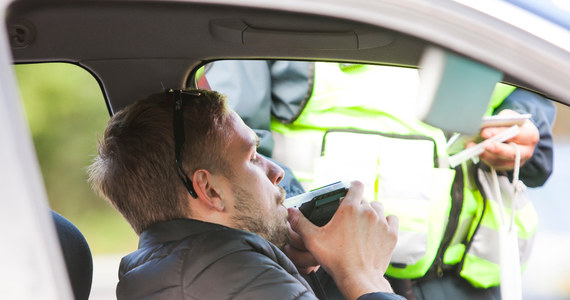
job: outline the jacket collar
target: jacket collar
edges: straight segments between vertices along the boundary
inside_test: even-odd
[[[170,241],[179,240],[188,236],[202,233],[215,230],[226,230],[231,228],[218,224],[205,222],[193,219],[175,219],[158,223],[151,226],[142,232],[140,236],[138,248],[140,249],[146,247],[156,244],[161,244]]]

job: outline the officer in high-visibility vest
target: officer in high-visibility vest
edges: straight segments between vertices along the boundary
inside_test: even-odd
[[[250,127],[256,128],[263,141],[259,152],[285,162],[301,180],[319,185],[318,181],[346,173],[343,165],[359,171],[353,174],[366,183],[369,188],[369,200],[379,200],[384,203],[388,212],[398,214],[400,221],[399,242],[387,274],[392,275],[394,287],[409,298],[440,299],[492,299],[498,295],[498,265],[493,260],[493,248],[479,247],[479,240],[489,246],[496,229],[485,213],[486,201],[474,183],[473,165],[466,164],[453,170],[446,166],[446,138],[444,133],[415,119],[406,103],[415,96],[414,70],[345,64],[280,61],[221,61],[206,66],[201,82],[207,82],[213,89],[229,95],[230,103]],[[532,119],[524,124],[520,133],[509,141],[521,145],[521,177],[527,186],[541,186],[552,172],[552,139],[550,129],[556,111],[551,103],[536,94],[523,90],[502,86],[496,89],[489,113],[500,114],[532,113]],[[487,142],[485,152],[479,156],[481,160],[499,170],[510,170],[513,166],[514,149],[506,144]],[[525,206],[519,214],[528,225],[519,231],[519,238],[531,240],[536,228],[536,219],[531,207]],[[334,149],[335,145],[341,145],[350,139],[356,145],[362,143],[379,143],[378,151],[366,151],[365,147],[349,150],[352,155]],[[486,138],[505,130],[501,128],[487,128],[480,133]],[[394,171],[405,171],[403,176]],[[312,162],[318,155],[317,164]],[[393,188],[400,183],[401,189]]]

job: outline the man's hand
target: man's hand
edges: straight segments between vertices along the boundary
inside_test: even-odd
[[[289,221],[294,232],[298,233],[307,248],[319,264],[332,276],[340,290],[347,299],[355,299],[363,294],[382,291],[391,292],[391,288],[384,276],[397,240],[398,219],[394,216],[385,217],[382,205],[377,202],[369,203],[362,198],[364,186],[359,182],[352,182],[350,189],[329,223],[322,227],[317,227],[308,220],[296,209],[289,208]]]
[[[289,223],[289,230],[290,240],[288,244],[282,249],[283,251],[295,265],[301,274],[308,274],[312,271],[317,271],[319,263],[317,261],[310,251],[308,251],[302,239],[299,234],[292,230]]]
[[[484,144],[485,150],[479,157],[483,162],[497,170],[512,170],[514,167],[514,162],[516,155],[516,149],[507,143],[513,142],[520,146],[521,156],[521,166],[529,159],[532,157],[535,147],[539,140],[539,133],[537,128],[530,120],[526,120],[524,124],[520,128],[519,134],[503,143],[500,143],[492,141],[485,141]],[[509,128],[507,127],[490,127],[482,130],[480,134],[485,140]],[[501,115],[518,115],[518,113],[509,109],[505,109],[498,114]],[[476,143],[468,143],[465,148],[473,147]]]

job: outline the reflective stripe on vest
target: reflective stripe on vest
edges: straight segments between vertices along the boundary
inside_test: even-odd
[[[473,286],[484,288],[500,284],[499,235],[499,231],[501,216],[498,202],[491,196],[485,200],[480,192],[476,194],[479,202],[484,202],[484,210],[480,224],[475,233],[470,239],[468,252],[466,253],[461,272],[461,276],[467,279]],[[514,196],[514,191],[507,177],[499,175],[499,179],[502,183],[501,191],[503,195],[504,207],[507,216],[511,215],[511,201],[515,201],[514,206],[515,213],[514,214],[515,226],[517,230],[519,253],[513,253],[513,255],[518,255],[520,260],[521,272],[526,267],[532,248],[536,231],[538,227],[538,217],[531,201],[524,194],[520,194],[516,200]],[[490,182],[490,174],[477,168],[478,178],[486,177],[486,180],[479,180],[482,191],[485,195],[493,195],[488,184]],[[485,271],[485,275],[481,276],[481,271]]]

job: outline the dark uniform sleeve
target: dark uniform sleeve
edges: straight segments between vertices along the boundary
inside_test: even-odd
[[[274,145],[270,132],[271,104],[271,75],[270,63],[266,61],[229,60],[227,61],[217,61],[208,65],[205,74],[208,83],[211,89],[227,95],[230,107],[236,111],[247,125],[254,130],[259,137],[261,142],[258,151],[264,155],[271,156],[272,150]]]
[[[375,293],[371,293],[360,296],[357,300],[405,300],[407,299],[403,297],[393,293],[389,293],[377,292]]]
[[[494,113],[496,114],[505,109],[510,109],[522,114],[530,113],[532,115],[531,120],[538,129],[540,137],[539,141],[535,148],[533,155],[521,168],[520,173],[521,180],[529,187],[537,187],[543,185],[552,173],[553,167],[553,141],[551,128],[555,118],[556,110],[551,100],[549,100],[535,93],[522,89],[517,89],[510,94],[500,106],[496,108]],[[511,179],[512,179],[512,172],[508,172]]]
[[[272,156],[274,142],[270,132],[271,113],[281,120],[289,120],[297,117],[312,91],[312,63],[291,61],[267,61],[229,60],[227,61],[219,61],[209,64],[205,72],[210,88],[227,95],[229,104],[240,116],[246,124],[256,132],[261,141],[258,152],[267,156]]]

